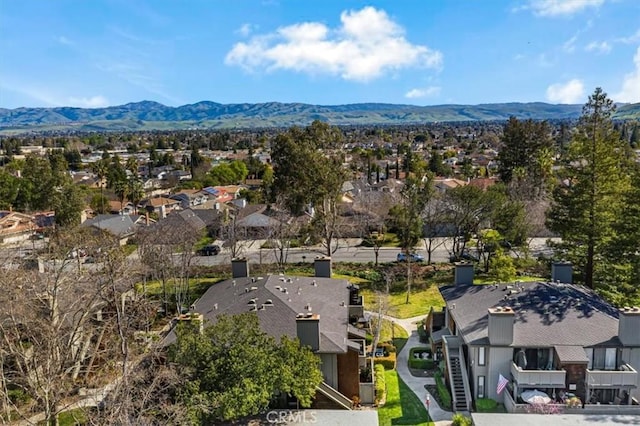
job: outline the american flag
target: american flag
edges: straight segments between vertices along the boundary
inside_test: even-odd
[[[501,374],[500,373],[499,378],[497,385],[497,393],[500,394],[504,389],[508,383],[508,380]]]

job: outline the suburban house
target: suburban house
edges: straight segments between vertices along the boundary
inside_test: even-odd
[[[170,195],[169,198],[175,200],[179,201],[181,208],[186,209],[195,206],[201,205],[205,203],[208,199],[207,195],[203,193],[199,190],[193,189],[184,189],[174,194]]]
[[[130,237],[134,235],[136,231],[135,221],[140,217],[128,214],[122,215],[101,214],[94,217],[83,222],[81,226],[90,227],[104,231],[114,236],[118,239],[120,245],[125,245]]]
[[[202,297],[191,306],[191,312],[200,314],[205,322],[215,322],[218,315],[253,312],[258,316],[262,330],[278,339],[284,335],[300,339],[301,344],[309,346],[320,359],[324,382],[318,387],[313,407],[318,408],[350,409],[354,395],[360,397],[363,403],[373,403],[375,397],[373,383],[360,383],[360,370],[368,368],[365,350],[365,330],[357,327],[362,325],[364,316],[363,299],[359,294],[359,288],[350,284],[345,279],[331,279],[331,258],[321,257],[315,259],[315,277],[290,277],[282,274],[266,276],[250,277],[247,259],[232,259],[232,279],[211,286]],[[176,338],[172,331],[166,338],[165,344],[171,344]]]
[[[171,199],[163,196],[155,197],[144,199],[138,205],[139,209],[144,209],[149,213],[153,212],[157,214],[159,218],[164,218],[169,213],[175,210],[180,208],[180,201]]]
[[[35,232],[37,226],[32,216],[23,213],[12,211],[0,211],[0,244],[13,243],[26,240]]]
[[[490,398],[503,403],[509,412],[525,411],[521,392],[535,389],[546,393],[552,402],[563,403],[567,397],[575,396],[592,412],[603,411],[613,406],[619,411],[640,413],[640,407],[635,405],[640,397],[640,330],[640,307],[616,309],[591,290],[572,284],[572,266],[567,263],[553,263],[551,282],[521,282],[481,285],[473,285],[473,264],[456,264],[454,284],[439,289],[447,305],[440,311],[431,310],[425,324],[433,349],[445,362],[445,377],[450,385],[455,410],[465,411],[470,409],[475,398]],[[502,375],[507,381],[503,391],[498,394],[498,383]]]

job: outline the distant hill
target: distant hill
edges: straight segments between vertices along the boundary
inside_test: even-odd
[[[176,107],[169,107],[150,100],[118,106],[86,109],[69,107],[0,109],[0,131],[9,132],[56,130],[105,131],[231,128],[286,127],[294,125],[305,125],[317,119],[337,125],[381,125],[442,122],[505,120],[512,116],[522,119],[575,119],[581,114],[581,105],[558,105],[543,103],[502,103],[498,104],[422,106],[370,103],[326,106],[297,103],[223,104],[207,101]],[[629,104],[619,107],[616,117],[627,119],[640,119],[640,104]]]

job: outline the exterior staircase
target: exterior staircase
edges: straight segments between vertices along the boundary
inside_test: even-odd
[[[443,336],[443,340],[445,345],[447,367],[452,397],[452,409],[457,412],[463,411],[468,413],[471,409],[471,401],[470,388],[466,371],[464,355],[461,349],[462,342],[460,338],[456,336]]]
[[[352,410],[352,401],[341,393],[327,384],[326,382],[322,382],[317,388],[317,390],[326,397],[342,408],[348,410]]]

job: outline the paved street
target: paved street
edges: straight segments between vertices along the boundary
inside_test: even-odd
[[[356,239],[339,240],[338,248],[331,256],[335,262],[373,262],[375,258],[374,248],[358,247],[360,240]],[[276,256],[274,249],[259,249],[264,242],[262,239],[247,243],[242,249],[242,253],[252,264],[275,263]],[[315,257],[325,255],[324,247],[319,246],[290,249],[287,258],[287,263],[307,262],[312,263]],[[228,264],[231,260],[228,248],[223,248],[222,252],[216,256],[197,257],[194,263],[202,265],[211,265]],[[547,238],[535,238],[530,242],[531,256],[537,256],[541,254],[550,255],[551,251],[546,245]],[[445,243],[438,246],[432,254],[432,261],[436,263],[449,261],[450,244]],[[383,247],[379,251],[379,262],[389,262],[396,261],[400,248]],[[414,251],[427,258],[426,250],[423,247]],[[221,241],[216,243],[223,246]]]

